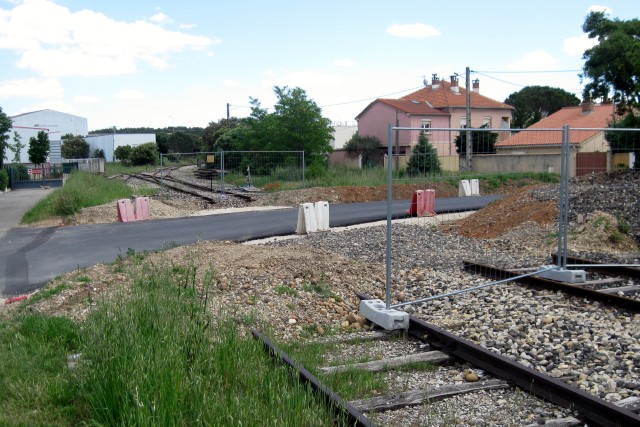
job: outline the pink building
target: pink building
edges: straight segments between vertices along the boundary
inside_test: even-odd
[[[456,155],[454,140],[459,132],[430,130],[437,128],[463,128],[466,124],[466,89],[459,86],[457,76],[452,76],[450,81],[441,80],[434,74],[430,85],[398,99],[377,99],[367,106],[357,117],[359,134],[377,136],[382,142],[383,146],[387,147],[389,123],[395,126],[425,129],[430,143],[437,149],[440,156]],[[475,79],[470,94],[471,128],[485,126],[496,129],[510,129],[513,107],[479,94],[479,80]],[[412,147],[418,143],[419,131],[398,131],[392,136],[394,155],[397,147],[399,156],[410,155]],[[510,132],[500,132],[499,141],[508,137]]]

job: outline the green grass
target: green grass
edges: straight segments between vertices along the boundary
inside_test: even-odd
[[[18,317],[11,321],[0,320],[0,411],[0,426],[28,426],[56,426],[77,425],[82,408],[77,399],[78,391],[77,385],[66,366],[67,356],[76,353],[79,347],[79,328],[68,319],[57,317],[46,317],[35,313]]]
[[[213,272],[205,273],[203,287],[195,286],[195,266],[166,268],[134,263],[126,267],[134,280],[131,288],[101,303],[80,327],[68,319],[31,315],[0,321],[0,425],[272,425],[287,426],[310,425],[345,425],[341,420],[334,424],[334,417],[308,387],[300,384],[294,371],[272,362],[259,342],[241,332],[233,319],[220,313],[214,316],[209,309],[207,291],[212,285]],[[67,369],[67,356],[80,353],[75,369]]]
[[[119,162],[106,162],[105,165],[105,174],[108,176],[123,174],[133,174],[146,171],[153,171],[158,167],[149,165],[137,166],[132,166],[124,165]]]
[[[71,174],[64,186],[54,191],[45,198],[41,200],[22,217],[22,223],[30,223],[56,216],[67,216],[72,215],[83,208],[105,204],[120,199],[133,197],[133,189],[125,183],[117,180],[109,180],[100,175],[79,171]],[[142,191],[145,194],[151,194],[156,190]],[[140,190],[136,192],[141,195]]]
[[[52,297],[61,293],[64,289],[68,289],[70,287],[65,283],[61,283],[57,285],[52,287],[47,287],[42,289],[35,293],[26,300],[26,306],[35,304],[40,301],[52,298]]]

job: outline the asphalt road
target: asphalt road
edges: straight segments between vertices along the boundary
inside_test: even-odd
[[[30,228],[12,228],[4,234],[0,233],[0,294],[15,295],[33,291],[55,276],[100,263],[110,263],[120,255],[125,255],[130,248],[136,251],[154,250],[169,246],[186,245],[205,240],[227,240],[241,242],[275,236],[294,234],[297,223],[298,209],[290,209],[237,213],[125,223],[98,224],[68,227]],[[330,227],[336,227],[383,220],[387,215],[387,201],[350,204],[330,205]],[[436,199],[436,213],[459,212],[479,209],[501,196],[481,196],[473,197]],[[392,205],[393,218],[404,218],[410,201],[395,201]]]

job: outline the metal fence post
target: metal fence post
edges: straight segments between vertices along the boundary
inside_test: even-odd
[[[221,164],[221,169],[220,173],[221,177],[221,197],[224,197],[225,177],[225,169],[224,154],[224,150],[221,150],[220,154]]]
[[[388,124],[388,144],[387,179],[387,215],[386,250],[386,258],[385,307],[388,311],[390,308],[390,289],[391,267],[391,252],[392,236],[391,232],[392,220],[392,146],[392,124]]]
[[[160,153],[160,187],[162,191],[163,189],[163,155],[164,154]]]
[[[557,255],[557,265],[562,271],[566,268],[568,229],[569,196],[570,152],[570,130],[569,125],[564,125],[562,133],[561,158],[561,175],[559,201],[558,244]]]
[[[306,188],[305,177],[305,154],[304,150],[300,153],[302,153],[302,157],[301,155],[302,161],[302,165],[301,163],[302,171],[302,184],[303,188]]]

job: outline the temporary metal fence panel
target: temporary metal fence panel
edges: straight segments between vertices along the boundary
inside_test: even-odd
[[[198,180],[209,182],[213,191],[223,192],[225,188],[240,188],[251,189],[255,191],[272,191],[288,188],[300,188],[305,186],[305,160],[303,151],[221,151],[217,152],[179,153],[160,154],[161,176],[165,176],[170,173],[190,174]]]
[[[423,245],[425,252],[436,250],[447,251],[447,247],[435,248],[429,241],[432,234],[441,230],[490,240],[499,237],[510,228],[526,221],[531,211],[542,210],[555,222],[536,225],[547,237],[543,243],[547,256],[532,265],[497,265],[515,270],[525,276],[545,271],[572,268],[566,261],[569,255],[582,255],[591,229],[599,227],[602,233],[591,245],[590,251],[609,252],[600,255],[616,263],[639,264],[640,226],[640,137],[640,130],[594,129],[577,128],[515,129],[406,128],[389,126],[385,158],[387,182],[386,255],[385,308],[406,307],[440,298],[438,293],[429,292],[417,301],[407,301],[398,296],[404,294],[399,278],[406,276],[408,268],[403,261],[394,262],[394,255],[404,245]],[[503,218],[487,218],[484,223],[476,219],[472,228],[460,223],[477,208],[485,205],[484,198],[495,194],[500,185],[510,181],[512,186],[523,186],[530,182],[548,181],[550,185],[530,190],[525,201],[515,201],[530,212],[503,207]],[[447,289],[447,298],[465,292],[511,281],[512,277],[497,278],[495,282],[469,274],[469,284],[458,283],[459,289]],[[421,211],[419,199],[430,188],[436,192],[435,212]],[[501,262],[479,252],[468,254],[474,262],[494,265]],[[411,269],[420,270],[432,267],[419,259],[413,259]],[[398,212],[396,201],[410,199],[414,202],[407,202],[406,210]],[[471,155],[467,156],[466,135],[471,136]],[[471,191],[473,180],[478,180],[477,193]],[[559,254],[557,262],[551,259],[552,251]],[[512,222],[502,230],[500,222]],[[456,197],[467,193],[470,197]]]

